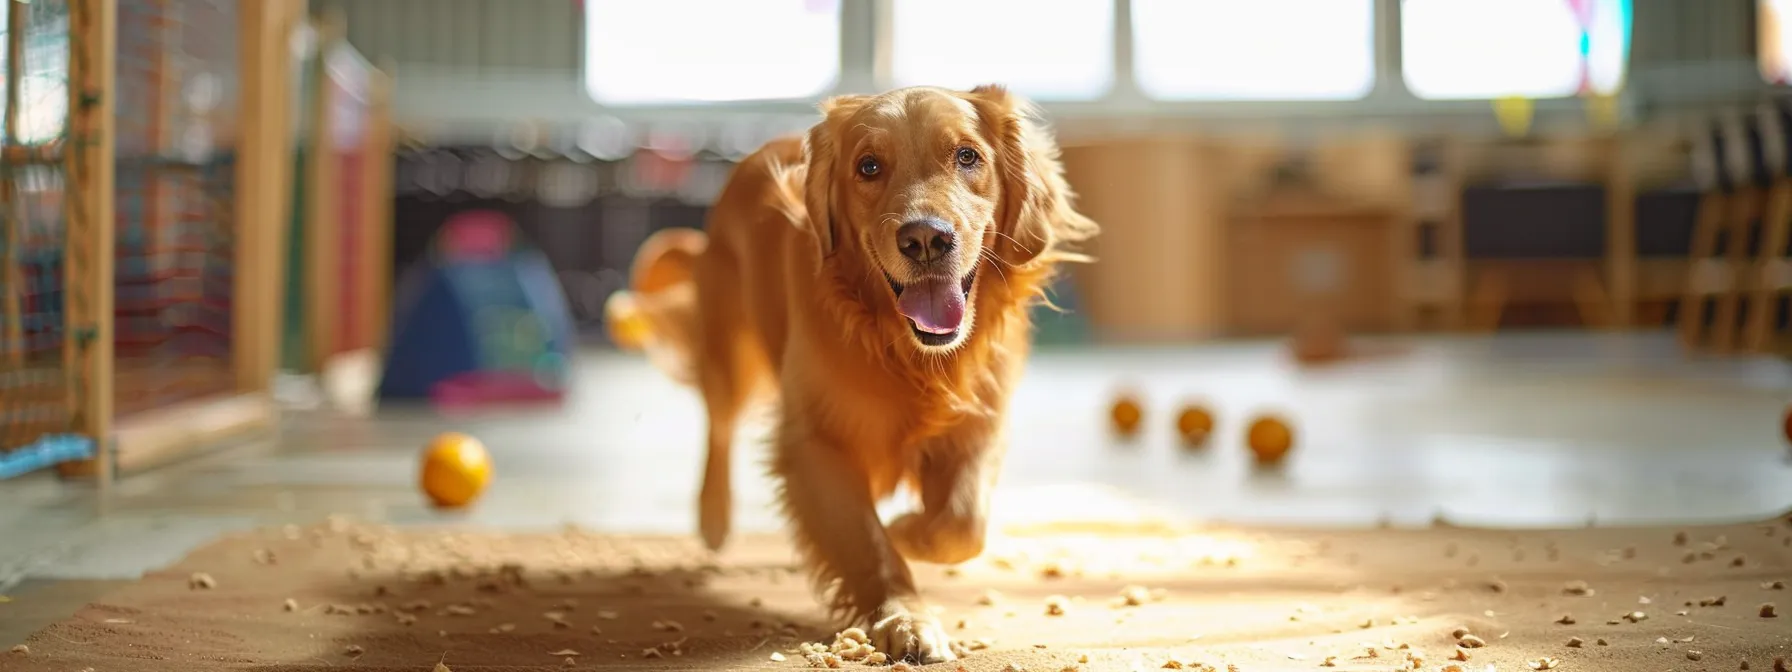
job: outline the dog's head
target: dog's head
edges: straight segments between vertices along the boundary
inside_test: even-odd
[[[1028,104],[999,87],[987,86],[964,92],[924,87],[902,89],[875,96],[841,96],[822,103],[823,119],[808,133],[805,193],[808,228],[815,238],[824,264],[835,263],[887,285],[888,301],[877,300],[872,307],[892,310],[903,318],[915,345],[927,352],[949,352],[969,339],[976,312],[979,282],[1003,281],[1000,276],[1058,260],[1061,246],[1091,237],[1096,225],[1070,207],[1070,192],[1062,177],[1054,140],[1034,121]]]

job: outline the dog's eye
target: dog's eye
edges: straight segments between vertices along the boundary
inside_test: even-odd
[[[968,147],[963,147],[956,150],[955,159],[959,166],[967,168],[977,165],[981,158],[976,150]]]
[[[877,176],[881,170],[881,166],[877,160],[873,157],[868,156],[860,159],[857,166],[857,170],[859,175],[866,178],[871,178]]]

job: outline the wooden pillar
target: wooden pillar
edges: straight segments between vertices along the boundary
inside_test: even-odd
[[[312,64],[313,95],[307,110],[306,143],[305,215],[303,225],[304,267],[300,276],[305,286],[303,313],[307,344],[306,363],[308,372],[321,372],[329,357],[339,351],[342,269],[341,249],[342,222],[339,198],[340,166],[333,137],[336,132],[332,111],[337,95],[328,72],[328,61],[332,52],[340,46],[343,30],[339,12],[331,12],[318,25],[318,52]]]
[[[3,305],[0,323],[4,325],[4,332],[0,334],[0,353],[4,353],[8,367],[21,367],[24,360],[23,318],[20,298],[24,285],[19,260],[24,211],[19,190],[19,183],[12,160],[11,145],[19,143],[19,112],[24,64],[24,41],[28,5],[16,2],[6,2],[9,30],[4,34],[8,67],[6,74],[6,95],[4,103],[4,130],[7,146],[0,149],[8,166],[0,169],[0,233],[4,238],[0,243],[4,256],[0,258],[0,283]]]
[[[363,162],[365,179],[362,204],[364,238],[361,246],[364,262],[362,275],[364,298],[359,305],[363,313],[359,323],[369,336],[366,342],[382,353],[389,338],[392,294],[392,264],[395,150],[391,97],[393,67],[389,60],[370,73],[368,90],[370,113],[364,140]]]
[[[1604,139],[1602,150],[1605,167],[1605,184],[1607,229],[1606,280],[1611,306],[1611,328],[1619,330],[1630,329],[1634,324],[1638,301],[1637,294],[1636,203],[1635,182],[1625,142],[1621,136],[1613,135]]]
[[[70,0],[69,5],[70,58],[68,135],[72,140],[65,149],[66,172],[65,219],[67,238],[64,249],[65,305],[64,367],[68,386],[68,402],[74,413],[73,432],[93,438],[96,451],[95,467],[103,498],[113,473],[115,234],[114,208],[117,15],[117,0]]]
[[[258,0],[239,4],[240,145],[236,169],[234,311],[232,317],[232,366],[237,388],[244,392],[267,392],[277,368],[282,304],[280,291],[285,263],[283,251],[290,198],[292,57],[290,35],[305,6],[303,0]]]

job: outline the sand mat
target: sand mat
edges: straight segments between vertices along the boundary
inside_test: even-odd
[[[1776,658],[1792,657],[1792,517],[1754,524],[1679,529],[1599,529],[1515,532],[1439,528],[1340,532],[1210,530],[1174,532],[1071,529],[1016,531],[995,541],[983,558],[955,570],[922,566],[917,573],[950,632],[970,651],[962,661],[928,667],[939,670],[1381,670],[1774,670]],[[862,668],[864,651],[804,656],[800,644],[835,640],[781,539],[741,538],[721,558],[711,558],[688,539],[607,536],[581,532],[526,534],[398,530],[334,521],[314,527],[275,529],[219,540],[165,571],[153,573],[29,638],[28,651],[0,652],[0,671],[439,670],[657,669],[803,669],[814,663]]]

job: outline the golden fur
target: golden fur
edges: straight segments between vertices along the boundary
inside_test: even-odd
[[[1097,226],[1073,209],[1051,136],[1034,121],[1030,106],[997,86],[963,92],[923,87],[828,99],[808,137],[775,140],[738,164],[710,213],[707,234],[682,229],[653,235],[636,258],[632,290],[612,301],[612,320],[632,315],[648,323],[647,349],[657,365],[700,390],[709,417],[708,454],[699,503],[701,535],[713,549],[726,540],[731,512],[729,458],[737,421],[747,403],[774,399],[780,404],[769,462],[797,542],[836,614],[868,626],[875,644],[889,655],[927,662],[952,659],[944,629],[927,611],[904,560],[959,563],[982,552],[991,489],[1005,451],[1002,418],[1030,345],[1030,314],[1059,262],[1079,260],[1070,247],[1095,235]],[[945,274],[967,283],[964,321],[947,344],[923,345],[920,331],[896,310],[899,287]],[[956,245],[932,266],[905,260],[895,233],[904,220],[924,215],[950,224]],[[920,509],[883,525],[874,507],[905,483],[919,493]]]

